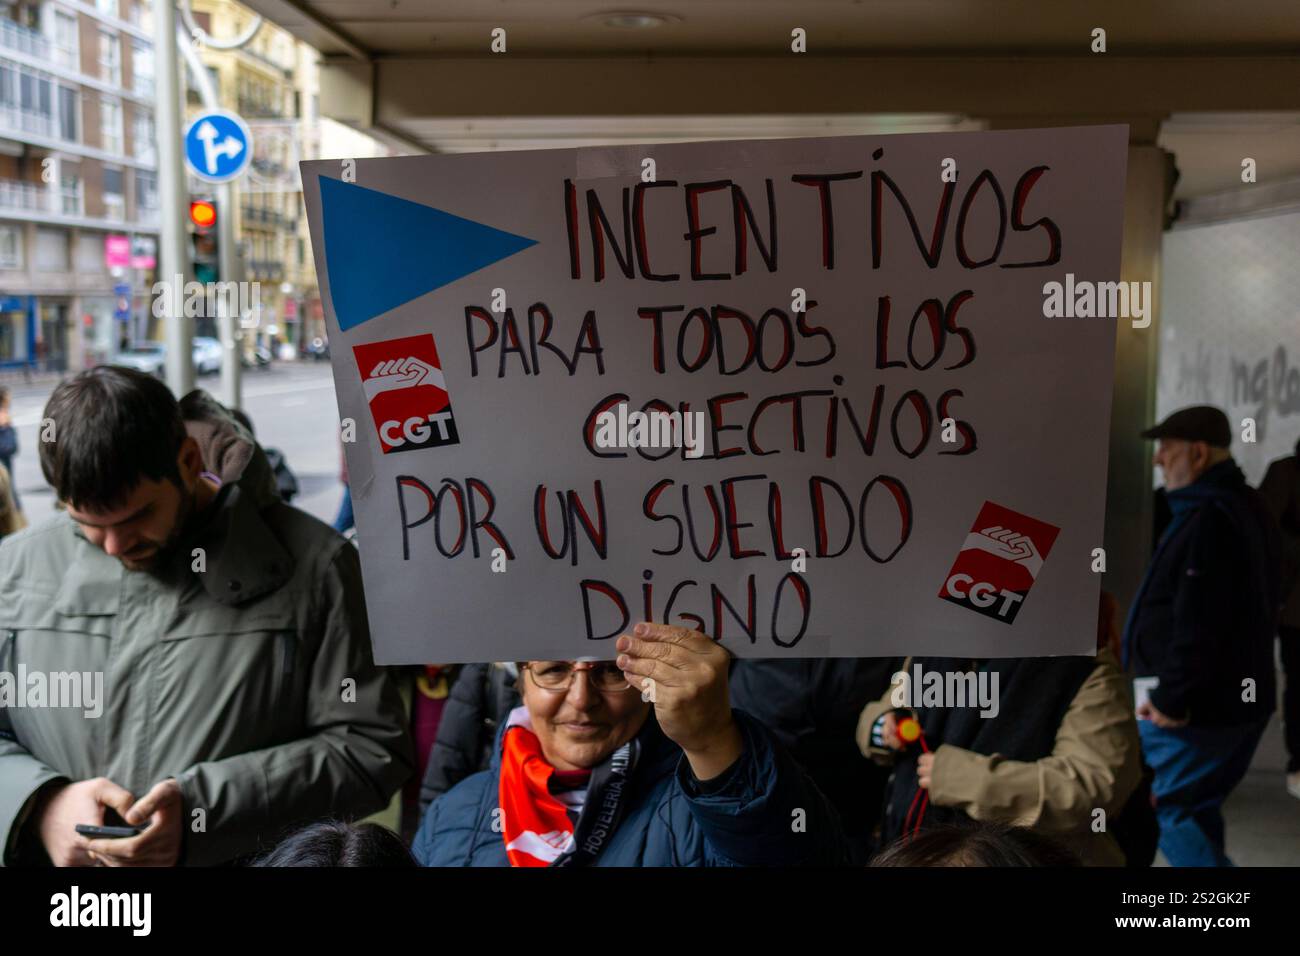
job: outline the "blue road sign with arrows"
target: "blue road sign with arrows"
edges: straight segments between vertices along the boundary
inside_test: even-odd
[[[187,166],[198,177],[209,182],[218,183],[230,181],[244,172],[251,158],[252,150],[252,138],[248,127],[238,115],[224,111],[211,111],[200,115],[187,127],[184,138],[184,149]]]

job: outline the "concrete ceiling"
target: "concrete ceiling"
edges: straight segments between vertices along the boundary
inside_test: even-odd
[[[241,0],[323,53],[321,106],[323,113],[411,149],[454,151],[733,137],[755,137],[1128,122],[1135,142],[1158,143],[1175,154],[1181,175],[1175,195],[1184,199],[1241,188],[1241,159],[1255,158],[1261,182],[1300,175],[1300,0],[1067,0],[628,0]],[[658,25],[638,29],[621,25],[631,13],[658,17]],[[791,29],[806,30],[808,53],[791,53]],[[491,53],[492,30],[506,29],[506,54]],[[1091,52],[1093,29],[1106,30],[1106,54]]]
[[[913,0],[641,0],[600,2],[577,0],[243,0],[305,39],[314,32],[314,45],[324,53],[346,53],[348,48],[319,27],[328,23],[371,54],[488,54],[491,29],[506,28],[509,51],[525,55],[603,55],[619,53],[764,55],[788,52],[792,28],[806,29],[810,51],[845,53],[1014,54],[1034,56],[1088,53],[1093,28],[1106,28],[1109,51],[1120,55],[1212,52],[1216,54],[1293,53],[1300,48],[1300,17],[1295,0],[1249,0],[1248,4],[1211,0]],[[649,29],[610,25],[611,15],[628,12],[658,15],[666,21]]]

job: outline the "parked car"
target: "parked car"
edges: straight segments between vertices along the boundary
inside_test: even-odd
[[[161,378],[165,377],[166,347],[164,343],[156,342],[144,342],[118,353],[115,363]],[[222,363],[222,349],[218,340],[210,337],[197,337],[193,340],[192,351],[192,359],[196,375],[214,374],[220,372]]]
[[[114,364],[125,366],[161,378],[165,375],[165,346],[161,343],[145,342],[119,353]]]
[[[216,374],[221,371],[223,358],[223,349],[218,339],[204,336],[193,338],[193,361],[196,374],[201,375]]]

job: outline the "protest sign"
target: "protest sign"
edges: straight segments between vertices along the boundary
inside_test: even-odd
[[[952,654],[999,657],[1093,652],[1099,584],[1092,550],[1101,547],[1115,327],[1092,308],[1119,274],[1128,129],[1102,126],[1045,130],[702,143],[304,162],[303,178],[351,481],[376,660],[389,663],[613,657],[613,640],[641,619],[699,628],[740,656],[799,657]]]

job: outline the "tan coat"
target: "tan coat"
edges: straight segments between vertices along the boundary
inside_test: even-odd
[[[1140,742],[1128,682],[1110,650],[1101,650],[1095,667],[1079,690],[1063,718],[1051,754],[1037,761],[1014,761],[945,744],[936,749],[929,799],[936,805],[957,808],[973,819],[1029,827],[1056,839],[1076,852],[1086,865],[1123,866],[1126,859],[1111,834],[1093,832],[1094,809],[1103,808],[1108,821],[1114,819],[1139,783],[1141,772]],[[879,716],[893,708],[890,700],[890,693],[866,706],[860,717],[855,738],[863,754],[883,764],[893,761],[893,752],[871,746],[870,729]]]

